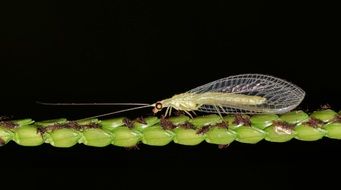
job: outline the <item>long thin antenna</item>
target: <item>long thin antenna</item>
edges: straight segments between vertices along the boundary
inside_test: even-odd
[[[51,106],[110,106],[114,105],[131,106],[144,106],[149,105],[151,104],[143,103],[87,103],[83,102],[77,103],[60,103],[44,102],[36,101],[37,104]]]
[[[91,119],[101,117],[107,116],[119,113],[130,111],[140,109],[149,107],[153,107],[153,105],[151,104],[147,105],[131,108],[125,109],[117,111],[107,113],[93,116],[85,118],[83,118],[75,121],[77,121]]]

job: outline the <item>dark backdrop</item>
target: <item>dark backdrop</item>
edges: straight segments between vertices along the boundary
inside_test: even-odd
[[[17,2],[1,5],[1,39],[0,43],[1,67],[0,79],[1,85],[0,114],[19,118],[29,117],[38,120],[65,117],[76,119],[116,110],[116,107],[47,107],[36,105],[34,101],[81,102],[153,102],[188,90],[202,84],[230,75],[244,73],[263,73],[286,79],[300,86],[308,93],[301,106],[302,110],[313,110],[328,102],[336,111],[340,110],[341,103],[339,57],[337,36],[339,32],[335,6],[324,3],[268,3],[261,1],[246,1],[182,2],[104,1],[84,2],[35,1]],[[145,166],[195,168],[210,167],[213,172],[217,168],[224,168],[229,174],[250,177],[267,175],[273,173],[288,180],[293,170],[306,171],[315,170],[317,162],[329,162],[334,168],[339,159],[340,141],[324,139],[317,142],[303,142],[294,140],[288,143],[278,144],[263,141],[255,145],[233,143],[228,149],[220,150],[215,146],[204,143],[194,147],[182,146],[173,144],[163,147],[140,146],[140,150],[131,151],[111,146],[104,148],[93,148],[80,145],[66,149],[59,149],[46,145],[35,147],[23,147],[10,143],[0,149],[0,158],[7,162],[14,161],[20,166],[45,167],[49,166],[104,167],[115,166],[134,167]],[[121,114],[132,117],[150,114],[150,109]]]

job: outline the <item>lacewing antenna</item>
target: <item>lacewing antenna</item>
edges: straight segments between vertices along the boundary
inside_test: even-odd
[[[154,107],[155,105],[156,104],[138,103],[83,103],[85,102],[79,103],[59,103],[43,102],[37,101],[36,103],[41,105],[54,106],[110,106],[114,105],[131,106],[139,106],[137,107],[136,107],[120,110],[103,114],[93,116],[85,118],[78,120],[77,121],[101,117],[112,115],[119,113],[130,111],[134,110],[141,109],[149,107]]]
[[[45,102],[37,101],[36,103],[41,105],[54,106],[110,106],[114,105],[131,106],[142,106],[149,105],[151,104],[143,103],[86,103],[82,102],[78,103],[62,103],[56,102],[58,103],[52,102]]]
[[[135,107],[121,110],[107,113],[93,116],[85,118],[83,118],[75,121],[85,120],[95,118],[107,116],[112,115],[119,113],[130,111],[149,107],[155,107],[152,105],[145,105],[143,106]]]

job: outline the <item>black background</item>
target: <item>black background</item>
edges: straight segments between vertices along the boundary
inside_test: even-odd
[[[313,110],[328,102],[336,111],[340,110],[341,104],[339,57],[338,46],[339,23],[335,5],[323,3],[278,3],[274,4],[261,1],[166,2],[120,1],[67,2],[53,1],[34,1],[13,2],[1,6],[0,79],[1,83],[0,113],[17,119],[28,117],[38,120],[64,117],[76,119],[121,109],[116,107],[47,107],[35,104],[36,100],[58,102],[144,102],[151,103],[217,79],[235,74],[246,73],[260,73],[273,75],[295,83],[308,93],[300,108],[306,111]],[[203,175],[216,175],[217,171],[225,171],[226,178],[255,180],[282,181],[291,180],[293,174],[316,175],[333,170],[340,170],[339,161],[340,141],[324,139],[316,142],[305,142],[294,140],[287,143],[277,144],[263,141],[255,145],[243,144],[236,142],[226,149],[220,150],[216,146],[204,143],[194,147],[171,144],[163,147],[150,147],[141,145],[139,150],[128,151],[117,147],[94,148],[81,145],[66,149],[60,149],[45,145],[37,147],[23,147],[10,143],[0,149],[0,160],[12,167],[79,167],[122,168],[143,171],[153,168],[159,171],[174,171],[179,174],[187,171],[200,170],[197,174],[198,179]],[[150,109],[121,114],[133,118],[137,116],[150,114]]]

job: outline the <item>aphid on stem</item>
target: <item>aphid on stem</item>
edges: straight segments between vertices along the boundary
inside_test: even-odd
[[[234,114],[234,119],[233,123],[237,125],[240,125],[251,126],[251,124],[250,117],[247,115],[236,114],[235,116]]]
[[[0,121],[0,126],[4,126],[3,127],[8,129],[11,130],[16,128],[17,126],[18,128],[18,125],[11,121]]]
[[[179,125],[179,127],[187,129],[196,129],[194,125],[187,121],[185,122],[184,123]]]
[[[331,105],[327,103],[328,104],[324,104],[320,106],[322,110],[331,109]]]
[[[9,120],[13,117],[5,116],[0,116],[0,121],[4,121]]]
[[[216,124],[215,123],[214,127],[222,128],[226,128],[227,130],[228,126],[228,123],[224,121],[221,122]]]
[[[130,150],[128,151],[133,150],[140,150],[139,146],[137,144],[135,145],[130,147],[126,147],[126,150]]]
[[[124,125],[131,129],[133,128],[134,121],[131,120],[127,118],[124,118],[123,121]]]
[[[161,125],[163,129],[167,130],[171,130],[177,127],[175,126],[177,125],[175,125],[169,120],[165,118],[161,118],[160,121],[160,125]]]
[[[143,117],[142,116],[137,118],[136,117],[135,121],[142,124],[147,124],[147,123]]]
[[[43,134],[47,132],[48,131],[53,131],[58,129],[67,128],[78,130],[88,129],[93,128],[98,128],[102,127],[100,125],[96,123],[92,123],[86,124],[81,125],[76,122],[72,121],[62,124],[57,123],[46,126],[38,126],[37,129],[37,133]]]
[[[208,126],[204,126],[200,128],[197,132],[197,134],[203,134],[207,133],[210,129],[211,126],[207,125]]]
[[[311,118],[306,122],[304,123],[314,128],[322,127],[321,126],[325,123],[323,121],[315,118]]]
[[[191,112],[199,111],[209,113],[218,113],[222,118],[222,114],[255,114],[268,113],[279,114],[291,111],[299,105],[305,96],[305,92],[300,88],[293,84],[284,80],[271,76],[260,74],[242,74],[224,78],[198,87],[187,92],[175,95],[170,98],[162,100],[152,104],[140,103],[40,103],[46,105],[114,105],[139,106],[104,114],[93,116],[88,118],[101,117],[133,110],[151,107],[153,107],[153,114],[155,114],[166,108],[165,116],[170,116],[173,110],[173,109],[184,112],[192,118]]]
[[[229,147],[229,144],[221,144],[217,146],[219,147],[217,148],[221,149],[225,149]]]
[[[293,130],[294,131],[295,126],[296,125],[292,124],[282,121],[273,121],[273,125],[275,126],[275,131],[279,134],[292,134]]]

